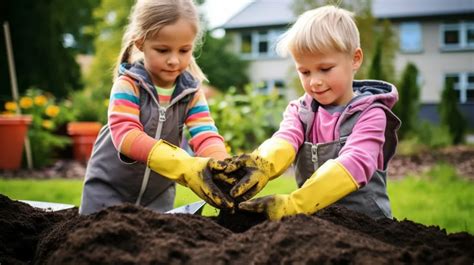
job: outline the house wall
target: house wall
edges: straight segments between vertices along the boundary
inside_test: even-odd
[[[443,21],[428,21],[422,23],[422,30],[423,52],[411,54],[409,53],[402,53],[398,52],[395,59],[395,67],[399,77],[408,62],[414,63],[417,67],[419,71],[421,80],[421,92],[420,99],[422,103],[432,103],[439,102],[444,83],[444,77],[446,73],[469,72],[474,71],[474,51],[442,51],[440,41],[440,26]],[[393,24],[398,34],[399,23],[395,22]]]

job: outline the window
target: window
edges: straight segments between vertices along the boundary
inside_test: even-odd
[[[266,94],[273,93],[271,92],[276,91],[279,95],[283,95],[284,94],[285,84],[283,80],[264,80],[266,81],[262,81],[257,87],[259,93]]]
[[[240,52],[243,57],[248,59],[252,59],[260,57],[275,57],[276,55],[274,48],[277,40],[278,36],[284,32],[281,30],[260,30],[258,31],[253,31],[245,32],[241,33],[240,38]]]
[[[468,21],[470,22],[451,23],[443,24],[441,27],[441,48],[444,50],[455,50],[470,49],[474,49],[474,21]]]
[[[458,96],[459,100],[460,103],[473,102],[474,102],[474,72],[472,73],[457,73],[447,74],[445,77],[445,81],[446,83],[451,82],[454,86],[455,91]]]
[[[405,23],[400,23],[400,50],[407,53],[414,52],[421,52],[423,48],[422,37],[422,31],[420,23],[416,22],[409,22]]]

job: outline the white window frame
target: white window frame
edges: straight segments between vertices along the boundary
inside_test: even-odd
[[[283,95],[286,87],[286,84],[284,80],[280,79],[271,79],[269,80],[265,80],[261,82],[259,87],[256,88],[258,88],[258,92],[262,94],[268,94],[275,90],[277,91],[279,95]],[[279,88],[275,86],[277,82],[281,82],[283,85],[283,86]]]
[[[269,58],[273,58],[277,57],[275,50],[275,45],[278,38],[285,31],[282,29],[271,29],[267,30],[257,30],[242,32],[239,34],[238,49],[237,49],[243,59],[254,59]],[[244,33],[249,34],[250,32],[251,38],[251,53],[242,53],[242,38]],[[267,52],[259,52],[259,44],[262,42],[267,42]]]
[[[445,82],[446,82],[446,78],[451,77],[458,77],[459,81],[459,83],[454,84],[454,88],[455,90],[459,90],[460,94],[459,102],[462,103],[467,103],[467,91],[470,90],[474,90],[474,83],[469,83],[468,80],[468,76],[470,75],[474,76],[474,72],[461,72],[459,73],[451,73],[445,74],[444,81]]]
[[[450,51],[469,50],[474,49],[474,42],[468,44],[467,34],[469,30],[474,30],[474,21],[461,21],[457,23],[445,23],[440,25],[440,44],[441,50],[446,51]],[[445,44],[444,33],[449,30],[455,30],[459,32],[459,44]]]
[[[399,29],[399,41],[400,39],[399,45],[400,51],[404,53],[419,53],[423,51],[423,33],[422,26],[420,22],[404,22],[400,24]],[[418,42],[416,47],[408,47],[404,45],[404,41],[407,36],[414,38],[418,38],[415,40]],[[408,33],[416,33],[416,35],[405,35]]]

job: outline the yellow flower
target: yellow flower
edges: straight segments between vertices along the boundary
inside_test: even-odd
[[[48,100],[46,96],[42,95],[39,95],[34,98],[34,103],[38,106],[44,106],[47,102]]]
[[[105,99],[104,102],[103,102],[105,107],[107,107],[109,104],[109,99]]]
[[[48,129],[52,129],[53,125],[53,122],[50,120],[43,120],[42,123],[42,127]]]
[[[56,117],[59,113],[60,112],[60,108],[58,106],[54,105],[49,105],[51,106],[48,106],[45,110],[46,115],[52,118]]]
[[[17,107],[17,104],[15,102],[9,101],[7,102],[6,102],[4,106],[5,110],[10,111],[8,112],[12,112],[16,111]]]
[[[33,104],[33,100],[29,97],[22,97],[20,100],[19,104],[21,108],[26,109],[31,108]]]

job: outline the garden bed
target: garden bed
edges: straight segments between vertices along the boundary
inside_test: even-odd
[[[330,207],[312,216],[299,215],[276,222],[267,221],[254,214],[224,215],[216,217],[207,217],[178,214],[159,214],[141,207],[126,205],[112,207],[90,216],[79,216],[76,209],[54,212],[46,212],[0,195],[0,264],[274,264],[282,263],[323,264],[472,264],[474,257],[474,236],[467,233],[448,234],[437,227],[423,225],[407,220],[400,221],[387,219],[375,221],[366,216],[339,207]]]

